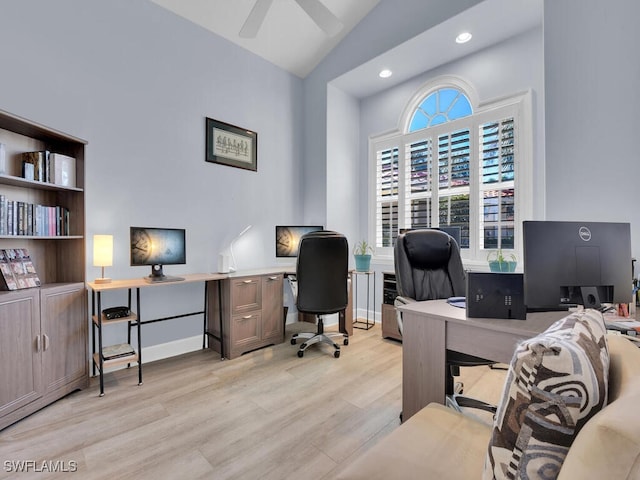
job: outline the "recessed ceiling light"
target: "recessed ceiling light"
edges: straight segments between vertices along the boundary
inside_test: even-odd
[[[391,76],[393,72],[391,70],[387,69],[380,70],[379,77],[383,78],[387,78]]]
[[[462,44],[467,42],[472,39],[472,34],[468,32],[462,32],[455,38],[456,43]]]

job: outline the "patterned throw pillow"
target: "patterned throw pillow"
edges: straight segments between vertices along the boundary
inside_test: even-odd
[[[569,448],[578,432],[591,417],[607,404],[609,356],[606,340],[606,331],[601,313],[592,309],[571,314],[555,323],[538,336],[523,342],[517,347],[510,365],[500,403],[494,421],[491,439],[485,463],[483,479],[556,479]]]

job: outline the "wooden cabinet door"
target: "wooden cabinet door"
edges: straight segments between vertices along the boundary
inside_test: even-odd
[[[402,337],[399,332],[396,314],[396,308],[392,305],[386,304],[382,304],[382,312],[381,316],[382,320],[382,338],[392,338],[398,340],[402,340]]]
[[[40,328],[40,317],[38,289],[30,289],[13,292],[0,292],[0,352],[2,352],[2,361],[0,361],[0,418],[33,401],[42,396],[42,373],[41,358],[42,340]]]
[[[261,284],[260,277],[245,277],[241,278],[233,279],[231,283],[231,309],[232,315],[255,310],[260,310],[262,298],[261,297]]]
[[[87,351],[86,297],[83,283],[78,283],[42,289],[41,294],[42,327],[43,345],[43,365],[45,393],[51,392],[72,382],[88,376]]]
[[[233,358],[240,354],[260,346],[261,334],[261,316],[260,312],[252,312],[241,315],[236,315],[232,317],[230,334],[231,342],[231,346],[229,354],[229,358]]]
[[[276,343],[282,342],[284,338],[283,295],[283,274],[276,275],[267,275],[262,278],[262,315],[263,329],[262,336],[263,340],[268,339]]]

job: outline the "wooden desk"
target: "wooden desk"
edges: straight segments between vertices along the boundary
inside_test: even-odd
[[[115,280],[109,283],[101,283],[89,282],[88,287],[91,292],[92,349],[93,369],[94,376],[98,367],[100,379],[100,396],[104,396],[104,370],[112,365],[138,363],[138,382],[142,385],[141,325],[151,323],[201,314],[204,314],[203,348],[205,347],[206,329],[208,316],[207,297],[207,291],[212,282],[219,283],[223,279],[228,278],[228,274],[189,274],[181,275],[182,280],[166,282],[149,282],[141,277],[133,279]],[[204,306],[202,310],[168,317],[153,319],[144,319],[141,313],[140,294],[140,288],[151,288],[164,287],[195,282],[205,282]],[[131,327],[137,327],[137,347],[134,355],[105,361],[102,354],[103,348],[103,328],[109,324],[113,324],[126,321],[128,325],[128,334],[127,343],[131,343]],[[128,290],[128,306],[133,314],[127,317],[109,320],[103,315],[102,292],[115,290]],[[136,290],[135,309],[132,303],[132,290]]]
[[[446,349],[474,355],[504,363],[510,362],[518,342],[534,336],[548,328],[555,321],[566,316],[567,312],[549,312],[528,314],[526,320],[510,320],[467,318],[465,309],[451,306],[444,300],[436,300],[416,303],[399,307],[403,314],[403,420],[407,419],[430,402],[445,403]]]
[[[236,279],[251,277],[276,276],[286,275],[295,273],[295,267],[273,267],[227,273],[211,273],[179,274],[182,280],[165,282],[148,282],[142,277],[132,279],[114,280],[109,283],[88,282],[88,288],[91,293],[92,346],[93,372],[94,377],[98,368],[100,377],[100,396],[104,395],[104,369],[119,364],[138,363],[138,380],[142,385],[142,364],[141,325],[202,314],[204,319],[202,348],[209,346],[221,354],[221,358],[230,358],[231,349],[225,350],[225,341],[230,333],[222,327],[231,315],[229,307],[223,300],[229,295],[223,295],[223,287],[228,289],[228,284]],[[200,310],[172,316],[152,319],[146,318],[141,314],[140,288],[166,287],[202,281],[205,285],[203,306]],[[127,343],[131,343],[131,328],[137,328],[137,346],[135,355],[105,361],[102,355],[103,347],[103,326],[127,321],[128,327]],[[107,321],[103,314],[102,291],[128,290],[128,307],[134,313],[129,317]],[[349,335],[353,335],[351,293],[347,310],[339,316],[339,331]],[[281,313],[271,312],[272,324],[278,323],[278,334],[273,336],[274,341],[282,341],[284,337],[284,320]],[[258,341],[257,346],[262,346],[263,342]],[[135,290],[135,301],[131,298]],[[282,301],[278,309],[282,312]]]

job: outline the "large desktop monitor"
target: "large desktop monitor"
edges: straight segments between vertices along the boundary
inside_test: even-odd
[[[275,226],[276,257],[297,257],[300,239],[304,234],[316,231],[321,231],[325,228],[322,226]]]
[[[632,295],[632,266],[630,228],[629,223],[541,221],[524,221],[523,225],[524,255],[524,280],[525,302],[529,311],[561,310],[577,305],[583,305],[590,308],[599,308],[601,303],[629,303]]]
[[[130,258],[131,266],[151,266],[151,274],[144,279],[153,282],[180,281],[181,277],[171,277],[163,274],[163,265],[177,265],[186,263],[185,229],[167,228],[130,227]]]

